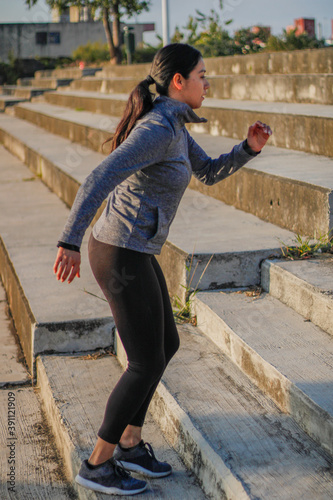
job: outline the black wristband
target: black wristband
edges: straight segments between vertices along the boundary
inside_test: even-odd
[[[79,252],[80,254],[80,248],[78,246],[70,244],[60,241],[59,241],[57,245],[58,248],[61,247],[69,250]]]
[[[261,151],[257,152],[254,151],[248,144],[247,140],[246,138],[243,142],[243,147],[246,152],[250,155],[252,156],[256,156],[261,153]]]

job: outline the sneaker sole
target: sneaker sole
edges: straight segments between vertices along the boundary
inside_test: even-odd
[[[143,467],[133,463],[126,462],[119,460],[118,460],[126,471],[134,472],[139,473],[151,478],[158,478],[165,477],[171,474],[172,473],[172,469],[168,471],[160,472],[153,472]]]
[[[107,494],[114,495],[133,495],[141,493],[147,489],[147,483],[144,487],[134,490],[122,490],[118,488],[114,487],[108,487],[101,485],[97,483],[81,477],[82,476],[76,475],[75,481],[80,485],[89,489]]]

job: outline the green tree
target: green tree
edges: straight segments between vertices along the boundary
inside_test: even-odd
[[[208,57],[225,55],[229,55],[235,53],[235,49],[234,42],[225,27],[231,23],[232,19],[222,22],[219,13],[211,8],[209,15],[206,15],[198,10],[196,10],[196,16],[189,16],[187,24],[182,28],[186,31],[181,31],[177,26],[172,39],[173,42],[182,42],[187,43],[196,47],[200,50],[204,57]],[[223,4],[220,0],[220,9],[223,10]]]
[[[225,26],[230,24],[232,20],[227,21],[222,24],[218,13],[212,9],[208,16],[203,16],[202,13],[198,12],[201,16],[198,20],[202,30],[199,37],[195,42],[196,45],[202,53],[204,57],[209,57],[227,55],[232,55],[235,51],[234,46],[234,42],[225,28]]]
[[[83,61],[87,63],[98,63],[103,62],[109,60],[109,52],[107,44],[103,44],[100,42],[89,42],[84,45],[80,45],[77,49],[72,52],[72,58],[77,61]]]
[[[190,15],[186,25],[180,29],[177,25],[172,38],[172,42],[179,42],[188,43],[198,48],[202,53],[204,57],[221,56],[227,55],[255,53],[263,51],[290,50],[325,47],[325,41],[310,37],[306,32],[296,36],[296,29],[288,32],[284,30],[283,34],[277,37],[270,35],[270,29],[263,26],[250,27],[241,29],[235,32],[234,37],[230,36],[226,28],[232,21],[231,19],[224,21],[221,12],[223,15],[223,0],[219,0],[220,13],[215,10],[211,9],[208,16],[196,9],[196,16]]]
[[[278,36],[270,36],[267,43],[266,47],[266,51],[287,51],[305,49],[320,48],[325,46],[325,40],[319,40],[314,37],[309,36],[306,32],[299,35],[296,34],[297,28],[289,31],[284,30],[282,35]]]
[[[234,39],[235,44],[237,48],[237,53],[247,54],[248,53],[256,53],[262,51],[266,47],[269,37],[269,30],[264,27],[259,26],[254,29],[250,27],[241,29],[235,32]]]
[[[110,55],[110,62],[113,64],[119,64],[122,58],[120,25],[122,16],[127,16],[131,17],[134,14],[138,14],[145,10],[149,10],[150,4],[150,0],[46,0],[47,4],[52,8],[57,8],[61,12],[71,6],[84,7],[90,7],[94,13],[99,11],[102,19]],[[25,0],[25,3],[30,7],[36,4],[39,0]],[[112,21],[112,29],[111,31],[110,20]]]

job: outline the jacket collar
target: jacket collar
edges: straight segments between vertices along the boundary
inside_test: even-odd
[[[207,119],[199,117],[188,104],[182,102],[171,98],[166,96],[158,96],[154,101],[154,108],[163,110],[163,114],[167,116],[174,124],[183,127],[185,123],[202,123],[207,122]]]

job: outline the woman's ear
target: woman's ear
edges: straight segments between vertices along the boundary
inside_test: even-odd
[[[183,77],[180,73],[176,73],[173,77],[172,79],[172,83],[175,89],[178,90],[182,90],[183,88]]]

